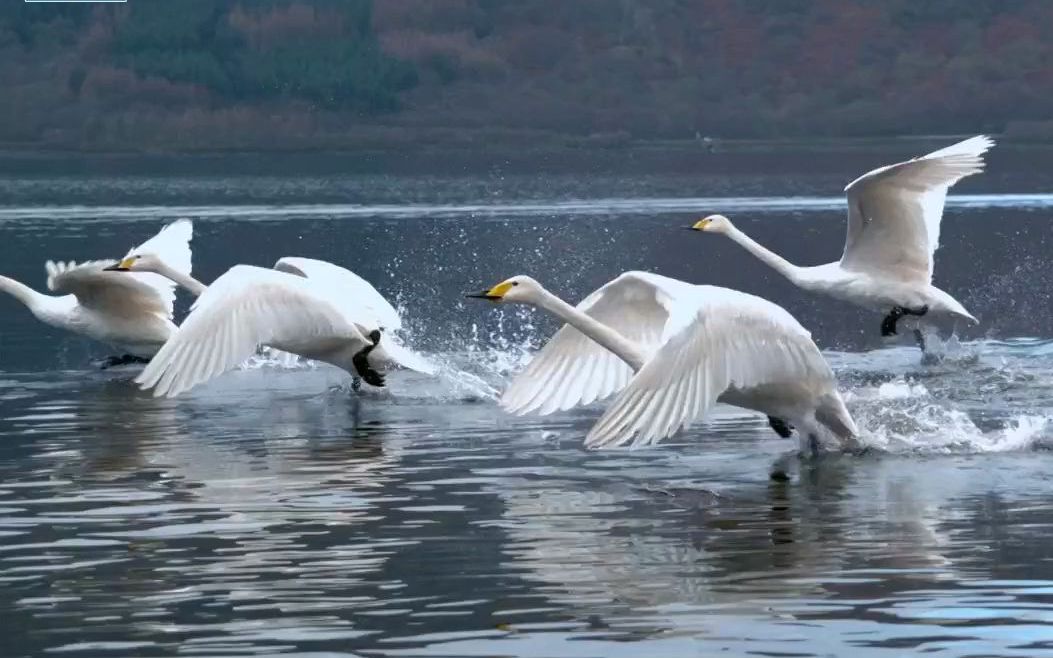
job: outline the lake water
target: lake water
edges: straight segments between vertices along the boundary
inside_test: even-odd
[[[1053,423],[1052,174],[1025,151],[1008,157],[995,150],[990,173],[967,180],[947,207],[935,279],[983,321],[944,345],[945,360],[924,365],[910,343],[881,340],[879,315],[799,292],[724,238],[682,231],[699,214],[722,211],[755,238],[803,265],[835,260],[844,240],[842,185],[888,156],[846,154],[843,173],[827,158],[736,156],[729,167],[665,174],[583,173],[446,175],[157,173],[9,168],[0,185],[0,259],[3,273],[42,289],[44,260],[116,257],[176,216],[195,218],[194,271],[207,283],[235,262],[269,265],[284,254],[323,258],[355,269],[403,307],[409,341],[444,364],[439,378],[393,372],[388,391],[351,393],[346,374],[330,368],[257,361],[174,400],[155,400],[132,385],[135,368],[100,371],[91,364],[110,350],[41,326],[12,299],[0,303],[0,656],[460,656],[571,657],[756,655],[765,656],[1053,656]],[[472,302],[461,294],[525,272],[572,300],[628,268],[759,293],[784,305],[810,328],[834,367],[872,452],[802,462],[790,483],[769,482],[768,468],[795,443],[776,438],[762,418],[721,407],[711,421],[652,449],[587,452],[580,441],[601,407],[540,418],[510,418],[495,407],[495,394],[554,329],[552,321],[535,312]]]

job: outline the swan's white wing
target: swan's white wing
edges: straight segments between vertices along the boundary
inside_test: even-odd
[[[155,396],[173,396],[239,365],[255,352],[259,344],[310,344],[323,351],[329,342],[335,348],[346,341],[362,337],[356,326],[348,321],[344,312],[332,304],[326,296],[317,294],[307,280],[281,272],[240,264],[222,275],[199,297],[185,321],[155,356],[136,380],[145,388],[153,387]]]
[[[846,187],[848,202],[848,228],[845,249],[841,262],[843,268],[856,271],[877,273],[907,281],[932,281],[933,255],[938,245],[941,220],[948,188],[962,178],[982,171],[984,166],[983,155],[994,143],[987,136],[977,136],[915,159],[874,170],[858,178]]]
[[[564,325],[514,380],[502,396],[500,403],[505,410],[520,415],[534,412],[547,414],[604,399],[625,387],[633,376],[633,370],[625,361],[569,325]],[[601,287],[585,298],[577,308],[615,330],[638,347],[645,357],[651,354],[661,343],[672,308],[678,303],[678,298],[690,294],[694,288],[691,284],[644,272],[627,272]]]
[[[171,305],[152,287],[123,273],[103,270],[107,267],[113,265],[116,261],[93,261],[81,263],[47,261],[45,265],[48,290],[61,294],[73,294],[82,306],[109,315],[129,317],[144,313],[156,313],[171,318]]]
[[[142,244],[131,249],[127,255],[150,253],[157,256],[170,267],[189,276],[192,270],[192,252],[189,244],[193,233],[193,225],[190,219],[179,219],[163,228],[159,233]],[[147,285],[154,289],[166,305],[169,318],[172,314],[175,297],[175,283],[166,277],[152,272],[125,272],[124,277],[130,277]]]
[[[693,300],[681,299],[671,327],[675,332],[645,365],[589,432],[585,444],[593,448],[616,446],[633,440],[633,445],[651,444],[669,436],[703,416],[729,387],[744,389],[769,384],[828,386],[833,380],[833,374],[805,329],[785,310],[763,299],[729,290],[700,285]]]
[[[379,344],[380,351],[390,361],[403,367],[425,374],[432,375],[438,371],[438,366],[422,355],[405,346],[395,334],[384,334]]]
[[[275,264],[274,269],[307,278],[319,287],[344,298],[350,312],[359,318],[374,317],[378,326],[391,331],[400,329],[402,325],[398,312],[394,308],[370,283],[347,269],[325,261],[299,257],[283,257]]]

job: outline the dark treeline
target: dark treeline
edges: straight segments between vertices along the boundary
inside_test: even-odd
[[[181,0],[132,0],[122,5],[0,3],[0,78],[5,88],[0,140],[8,146],[169,150],[381,146],[446,143],[503,144],[585,143],[601,146],[657,139],[839,137],[988,131],[1028,137],[1053,137],[1053,39],[1045,33],[1053,24],[1053,2],[1040,0],[601,0]]]

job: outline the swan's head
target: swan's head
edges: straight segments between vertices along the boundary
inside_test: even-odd
[[[733,226],[730,220],[725,216],[718,214],[714,214],[705,217],[699,220],[689,228],[695,230],[709,232],[719,233],[723,234],[729,232]]]
[[[125,272],[129,271],[148,272],[157,272],[163,263],[160,257],[155,254],[149,253],[132,253],[122,259],[117,263],[104,269],[108,271],[118,271]]]
[[[540,284],[529,276],[520,275],[505,280],[497,284],[488,290],[478,293],[468,294],[466,297],[484,299],[497,303],[504,302],[513,302],[530,303],[539,298],[543,290]]]

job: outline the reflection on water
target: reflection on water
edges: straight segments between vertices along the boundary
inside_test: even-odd
[[[920,438],[910,449],[802,463],[794,483],[769,483],[766,466],[792,445],[774,438],[761,419],[723,408],[712,424],[657,449],[592,453],[580,449],[582,431],[596,418],[594,409],[541,420],[503,418],[488,405],[439,393],[414,398],[416,374],[396,373],[393,394],[359,398],[328,382],[340,373],[319,369],[241,371],[190,397],[160,401],[138,391],[120,374],[7,375],[0,391],[6,438],[0,453],[0,606],[12,622],[5,655],[34,655],[46,649],[98,656],[275,652],[460,656],[708,655],[712,652],[820,655],[941,649],[956,655],[1030,655],[1053,640],[1053,575],[1044,566],[1053,556],[1048,543],[1036,540],[1053,522],[1048,486],[1049,454],[1041,449],[1053,432],[1034,428],[1025,446],[987,453],[979,428],[971,446],[929,450]],[[895,350],[869,356],[838,354],[834,364],[853,384],[857,412],[878,395],[898,401],[895,371],[878,380],[875,361],[894,371],[904,353]],[[1053,358],[1041,343],[1022,354],[1017,344],[977,345],[1005,368],[1053,372]],[[1022,400],[1031,383],[1007,375],[998,409],[1008,419],[1026,408],[1053,418],[1053,403]],[[982,361],[973,361],[928,382],[933,401],[986,372]],[[868,429],[901,422],[893,404],[886,416],[870,411]]]
[[[544,201],[531,216],[518,201],[472,216],[480,195],[445,198],[417,182],[398,211],[397,185],[385,186],[379,198],[306,206],[302,213],[245,207],[196,206],[195,270],[206,281],[241,259],[267,264],[291,252],[348,263],[402,303],[410,340],[446,366],[439,379],[395,372],[388,391],[352,394],[345,374],[332,368],[255,363],[172,400],[156,400],[132,385],[133,369],[99,372],[86,367],[99,348],[42,328],[11,300],[0,299],[0,617],[0,656],[223,656],[247,654],[556,657],[760,655],[897,656],[929,651],[956,656],[1038,656],[1053,650],[1053,545],[1043,539],[1053,523],[1048,477],[1053,467],[1053,342],[1006,336],[1048,336],[1053,306],[1042,297],[1048,271],[1045,199],[957,198],[945,226],[936,279],[985,320],[976,333],[946,344],[944,361],[922,365],[914,348],[879,341],[876,318],[786,287],[725,241],[687,240],[677,228],[697,198],[654,205],[662,186],[642,201]],[[814,332],[844,385],[847,401],[874,449],[867,455],[800,462],[790,484],[767,481],[768,466],[795,445],[775,438],[763,419],[725,407],[706,425],[653,449],[587,452],[579,444],[599,409],[528,419],[507,418],[493,405],[493,394],[552,325],[531,311],[464,305],[459,294],[513,273],[532,272],[570,298],[632,266],[767,294],[786,304]],[[122,254],[133,233],[186,208],[140,208],[142,217],[66,207],[54,223],[41,208],[47,181],[3,184],[36,203],[0,211],[0,258],[6,273],[35,284],[42,259]],[[843,236],[842,211],[826,180],[794,185],[796,197],[738,207],[750,231],[804,264],[835,259]],[[742,201],[765,186],[755,182],[717,191]],[[163,185],[138,181],[164,200]]]

